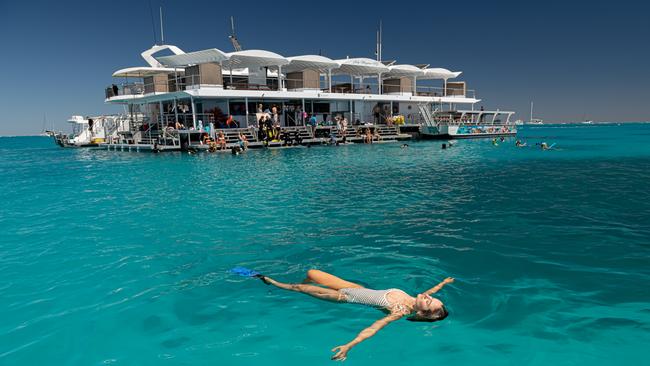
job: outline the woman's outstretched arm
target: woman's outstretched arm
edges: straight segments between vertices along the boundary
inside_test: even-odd
[[[423,293],[429,295],[430,295],[437,292],[441,289],[447,284],[453,283],[454,281],[454,279],[450,277],[448,277],[437,285],[430,289]]]
[[[331,352],[337,352],[332,356],[332,360],[344,361],[347,357],[347,352],[353,347],[363,341],[373,336],[381,329],[390,323],[401,318],[404,315],[400,314],[391,314],[387,316],[374,322],[370,327],[366,328],[359,333],[355,339],[348,343],[344,345],[333,348]]]

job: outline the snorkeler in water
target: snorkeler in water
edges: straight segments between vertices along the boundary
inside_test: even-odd
[[[405,317],[410,321],[425,322],[433,322],[442,320],[448,316],[448,312],[443,303],[430,295],[437,292],[446,285],[454,282],[454,278],[448,278],[426,291],[418,294],[414,297],[399,289],[395,288],[380,290],[369,289],[355,283],[347,281],[328,273],[313,269],[308,271],[306,279],[301,284],[290,284],[282,283],[261,274],[256,274],[265,284],[270,285],[286,290],[303,293],[319,299],[333,302],[352,303],[370,306],[384,311],[387,315],[376,321],[370,326],[361,331],[352,341],[332,349],[333,355],[332,360],[344,361],[347,357],[347,353],[355,346],[361,342],[373,336],[381,329],[390,323]]]
[[[498,143],[496,138],[493,138],[492,141],[492,143],[494,146],[498,146]]]
[[[516,145],[518,147],[526,147],[527,144],[526,143],[522,143],[520,140],[516,140],[515,146]]]

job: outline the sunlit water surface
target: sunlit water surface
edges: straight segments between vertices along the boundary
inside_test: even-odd
[[[531,145],[541,141],[557,144],[554,151],[515,147],[513,138],[493,147],[490,140],[460,141],[450,150],[440,150],[440,142],[410,142],[409,149],[391,144],[253,151],[237,157],[227,154],[158,154],[59,149],[47,138],[0,138],[0,365],[329,365],[330,349],[345,343],[383,314],[371,309],[348,304],[334,304],[264,286],[261,282],[230,275],[227,269],[245,265],[287,282],[300,281],[308,268],[318,268],[378,288],[399,287],[416,294],[450,275],[458,280],[439,294],[452,314],[444,321],[430,324],[398,321],[350,352],[347,364],[364,365],[429,363],[443,365],[584,365],[641,364],[647,362],[650,332],[650,125],[525,127],[519,135]]]

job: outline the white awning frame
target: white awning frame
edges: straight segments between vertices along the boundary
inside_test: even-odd
[[[221,63],[229,58],[228,54],[216,48],[213,48],[204,50],[175,55],[158,57],[156,59],[163,65],[169,67],[182,67],[199,64],[210,63]]]

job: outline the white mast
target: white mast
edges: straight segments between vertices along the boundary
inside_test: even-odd
[[[533,103],[531,100],[530,115],[530,120],[529,120],[531,124],[533,121]]]
[[[162,7],[159,8],[160,19],[161,37],[161,44],[165,45],[164,38],[163,20],[163,18]]]
[[[379,28],[376,34],[377,41],[376,46],[376,52],[377,61],[381,62],[382,60],[382,21],[380,20],[379,24]]]
[[[238,40],[235,32],[234,17],[232,16],[230,17],[231,25],[231,34],[229,37],[235,51],[240,51],[243,49],[242,48]]]

